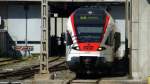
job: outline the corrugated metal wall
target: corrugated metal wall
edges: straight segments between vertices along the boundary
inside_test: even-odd
[[[32,53],[38,53],[40,52],[40,48],[41,32],[41,28],[40,30],[41,24],[41,20],[40,5],[29,5],[27,12],[24,8],[24,5],[8,5],[8,31],[13,40],[16,41],[18,47],[19,46],[25,46],[26,32],[26,27],[27,29],[27,40],[31,43],[28,43],[29,46],[33,46],[34,50],[30,52]],[[26,18],[26,14],[24,13],[27,13],[27,20]]]
[[[7,30],[7,5],[2,5],[1,3],[0,8],[0,14],[2,21],[2,25],[0,25],[0,29],[4,29]]]
[[[59,18],[59,17],[57,18],[57,27],[58,29],[57,29],[57,35],[59,37],[61,36],[61,33],[66,32],[66,28],[67,28],[67,20],[68,20],[68,18],[64,18],[62,19],[62,18]],[[51,18],[51,35],[55,35],[55,21],[54,18]],[[62,21],[63,20],[63,21]],[[63,22],[63,23],[62,22]],[[62,25],[63,24],[63,25]],[[62,30],[63,29],[63,30]]]
[[[1,30],[0,30],[0,58],[2,54],[3,56],[7,51],[7,31]]]

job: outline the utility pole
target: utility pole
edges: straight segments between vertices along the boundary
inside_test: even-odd
[[[46,0],[42,0],[42,2],[41,7],[42,5],[41,9],[42,7],[41,12],[42,10],[41,15],[41,28],[42,26],[41,31],[41,37],[42,35],[41,40],[41,47],[40,62],[40,73],[43,74],[49,74],[48,65],[48,58],[49,54],[48,50],[49,52],[48,48],[49,44],[48,42],[49,38],[48,35],[49,37],[48,26],[48,1]]]
[[[35,74],[35,80],[50,80],[51,76],[50,75],[48,62],[49,52],[49,34],[48,19],[48,8],[49,10],[48,5],[48,1],[46,0],[42,0],[41,3],[41,50],[39,58],[40,62],[40,69],[39,74]]]
[[[40,60],[40,70],[39,74],[35,75],[35,79],[38,80],[49,80],[50,79],[49,68],[48,64],[49,50],[49,42],[48,44],[49,38],[49,33],[48,29],[49,31],[48,26],[48,1],[46,0],[42,0],[41,3],[41,45]]]
[[[28,5],[25,5],[24,7],[26,20],[26,27],[25,40],[25,48],[26,46],[25,51],[25,56],[27,56],[28,52],[27,53],[28,49],[28,35],[27,37],[28,33],[28,9],[29,9]]]

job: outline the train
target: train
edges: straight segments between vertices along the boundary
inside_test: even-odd
[[[113,69],[116,65],[117,61],[118,61],[123,57],[120,57],[119,52],[120,54],[119,48],[121,44],[121,34],[118,28],[117,28],[114,20],[110,14],[106,9],[99,7],[94,7],[82,7],[77,9],[69,16],[67,25],[66,38],[65,36],[66,42],[66,61],[69,68],[69,69],[77,74],[85,73],[87,74],[96,73],[102,73],[106,71],[106,68],[108,71]]]

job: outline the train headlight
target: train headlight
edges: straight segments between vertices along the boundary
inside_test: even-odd
[[[96,50],[101,51],[107,49],[104,47],[100,47]]]
[[[79,47],[76,47],[77,50],[79,50]]]
[[[101,46],[99,49],[98,47],[98,51],[101,51],[102,50]]]

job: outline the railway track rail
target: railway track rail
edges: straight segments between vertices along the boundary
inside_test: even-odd
[[[78,80],[74,79],[76,80],[72,80],[67,84],[98,84],[99,82],[99,80]]]
[[[28,59],[20,60],[8,59],[6,60],[0,60],[0,67],[3,66],[11,64],[18,63],[26,60]]]
[[[39,65],[32,65],[34,66],[27,67],[14,71],[7,72],[1,73],[0,74],[0,80],[6,79],[11,80],[22,80],[27,79],[33,77],[35,73],[38,73],[39,69]],[[59,57],[57,58],[56,58],[52,60],[49,61],[49,70],[52,71],[56,70],[55,67],[57,67],[63,64],[65,64],[65,61],[63,60]]]
[[[10,61],[14,59],[0,59],[0,63],[3,62]]]

